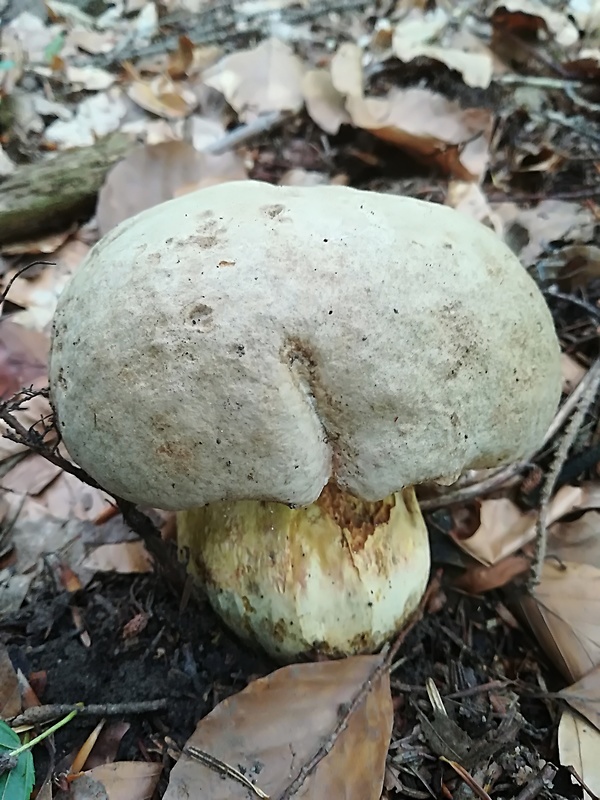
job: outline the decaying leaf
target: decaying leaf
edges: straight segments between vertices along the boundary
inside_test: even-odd
[[[128,88],[127,93],[130,99],[143,109],[166,119],[179,119],[189,116],[194,110],[198,103],[196,95],[182,84],[174,81],[167,76],[160,75],[148,82],[139,80],[132,83]]]
[[[301,61],[287,44],[275,38],[269,38],[254,48],[227,55],[215,65],[204,72],[203,77],[205,84],[221,92],[243,121],[247,121],[263,113],[274,111],[298,111],[303,107],[302,80],[305,69]]]
[[[593,236],[595,218],[590,209],[579,203],[556,200],[545,200],[530,208],[522,208],[511,202],[491,203],[491,208],[503,222],[505,229],[504,239],[512,246],[526,266],[534,264],[551,243],[564,240],[590,240]]]
[[[321,747],[334,744],[302,786],[294,793],[293,798],[345,798],[349,800],[380,800],[393,716],[388,673],[372,687],[333,744],[332,735],[342,715],[380,662],[379,656],[359,656],[338,661],[291,665],[252,683],[239,694],[220,703],[199,725],[187,744],[215,758],[241,772],[266,794],[274,798],[283,792]],[[181,800],[188,797],[201,797],[205,800],[248,800],[250,792],[243,784],[212,770],[200,761],[184,754],[172,771],[164,800]]]
[[[499,0],[494,4],[492,20],[495,25],[515,30],[534,31],[545,31],[560,45],[567,47],[577,42],[579,35],[577,28],[569,18],[567,14],[553,9],[541,0]]]
[[[345,105],[345,98],[334,86],[330,71],[326,69],[308,70],[303,77],[302,90],[308,113],[315,123],[326,132],[332,135],[336,135],[343,124],[349,124],[351,119]]]
[[[4,644],[0,643],[0,718],[6,720],[18,715],[21,711],[21,699],[17,675],[7,650]]]
[[[581,714],[600,731],[600,665],[599,665],[586,674],[578,681],[560,692],[558,693],[563,699],[567,701],[572,708]]]
[[[598,756],[600,749],[600,732],[577,714],[567,710],[562,714],[558,732],[558,744],[560,761],[563,766],[572,766],[596,797],[600,794],[600,760]],[[585,790],[583,796],[584,800],[593,800]]]
[[[539,642],[555,665],[570,682],[578,681],[600,663],[600,569],[589,565],[566,561],[560,566],[549,560],[544,565],[541,581],[533,596],[525,596],[519,601],[519,605]]]
[[[577,361],[566,353],[561,353],[562,392],[568,395],[577,387],[587,372],[587,369]]]
[[[153,571],[153,563],[151,557],[141,541],[123,542],[116,544],[108,544],[102,545],[91,552],[82,563],[83,568],[91,571],[106,572],[113,572],[121,574],[144,573]]]
[[[514,555],[509,555],[489,566],[475,564],[468,568],[453,581],[453,585],[465,592],[472,594],[482,594],[507,585],[518,577],[526,575],[531,567],[530,559],[524,556]]]
[[[457,103],[427,89],[411,88],[392,90],[387,97],[349,97],[345,103],[354,125],[371,131],[375,136],[408,152],[427,163],[433,163],[445,173],[461,180],[471,181],[483,175],[488,164],[488,144],[491,127],[491,114],[483,109],[464,109]]]
[[[59,149],[67,149],[82,146],[93,145],[97,140],[117,130],[120,126],[122,120],[127,112],[127,106],[123,99],[122,90],[118,87],[113,87],[105,92],[99,92],[81,101],[78,106],[76,115],[71,120],[65,121],[59,119],[49,125],[45,132],[46,142],[53,144]]]
[[[68,797],[72,800],[89,800],[99,798],[110,800],[151,800],[162,771],[162,765],[158,763],[144,762],[132,762],[122,761],[95,767],[76,778],[71,783],[71,788]]]
[[[438,38],[447,26],[448,16],[439,6],[435,11],[425,14],[415,9],[400,22],[394,31],[392,45],[394,53],[401,61],[409,62],[418,57],[428,58],[441,62],[451,69],[459,71],[465,83],[471,87],[486,88],[490,84],[493,71],[493,60],[490,52],[482,52],[483,47],[477,52],[469,52],[463,47],[453,47],[449,41],[439,42]]]
[[[41,332],[30,330],[8,319],[3,319],[0,328],[0,397],[7,399],[23,388],[46,379],[47,371],[47,362],[49,351],[49,340],[47,335]]]
[[[230,152],[219,156],[199,152],[196,148],[184,142],[166,142],[158,145],[146,145],[136,148],[111,169],[99,194],[97,217],[100,234],[104,235],[122,221],[145,209],[177,196],[184,187],[200,188],[203,184],[224,182],[230,180],[240,180],[248,177],[240,157]]]

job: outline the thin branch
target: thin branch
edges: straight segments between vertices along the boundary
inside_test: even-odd
[[[547,547],[547,522],[548,506],[554,490],[557,479],[587,413],[596,396],[600,383],[600,358],[594,362],[588,373],[589,379],[571,419],[565,431],[543,486],[538,519],[536,525],[535,551],[529,588],[532,589],[539,584],[545,560]]]
[[[68,714],[73,711],[77,711],[79,716],[96,717],[115,716],[150,713],[167,710],[169,701],[165,698],[147,701],[101,704],[50,704],[28,708],[21,714],[9,720],[12,728],[16,728],[25,725],[38,725],[43,724]]]

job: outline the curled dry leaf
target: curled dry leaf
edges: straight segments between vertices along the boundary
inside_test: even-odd
[[[227,55],[215,65],[204,72],[203,77],[205,84],[221,92],[243,121],[248,121],[263,113],[274,111],[299,111],[303,106],[302,81],[305,69],[301,61],[287,44],[275,38],[268,38],[255,48]]]
[[[462,109],[459,104],[429,90],[418,88],[392,90],[386,98],[364,97],[349,97],[345,103],[354,125],[371,131],[375,136],[408,152],[426,163],[433,163],[445,173],[464,181],[471,181],[483,175],[488,164],[488,145],[491,128],[491,114],[483,109]]]
[[[82,146],[93,145],[97,140],[119,129],[122,120],[127,112],[127,106],[124,101],[122,92],[119,87],[113,87],[105,92],[100,92],[80,102],[77,108],[77,114],[69,121],[57,120],[49,125],[45,132],[44,136],[47,143],[55,145],[59,149],[67,149]]]
[[[466,84],[472,87],[487,88],[490,84],[493,72],[493,60],[490,52],[469,52],[463,47],[452,47],[450,42],[439,43],[435,40],[442,34],[448,23],[448,17],[441,7],[426,15],[416,9],[400,22],[393,33],[392,48],[397,58],[406,63],[418,57],[423,57],[438,61],[461,74]]]
[[[0,643],[0,719],[7,720],[21,713],[22,704],[17,674],[13,666],[7,650],[4,644]]]
[[[153,571],[153,563],[151,557],[141,541],[134,541],[102,545],[91,552],[84,560],[81,566],[86,570],[102,572],[114,572],[120,574],[147,573]]]
[[[196,95],[182,84],[176,82],[164,75],[159,75],[149,82],[135,81],[128,87],[127,92],[130,99],[140,107],[160,117],[172,120],[187,117],[193,112],[198,103]]]
[[[530,208],[522,208],[511,202],[491,203],[492,209],[501,219],[505,227],[505,239],[510,243],[526,266],[534,264],[551,242],[566,240],[588,240],[592,238],[595,224],[595,217],[589,208],[579,203],[556,200],[545,200]],[[526,237],[523,244],[523,233]]]
[[[498,235],[502,235],[502,223],[498,216],[493,212],[480,186],[472,182],[450,180],[446,197],[446,204],[492,228]]]
[[[580,713],[600,731],[600,666],[597,666],[575,683],[560,692],[559,695],[576,711]]]
[[[162,769],[162,764],[147,762],[134,762],[122,761],[96,767],[84,773],[71,782],[70,791],[66,797],[70,800],[89,800],[93,798],[106,798],[106,800],[152,800]]]
[[[378,656],[360,656],[336,661],[300,664],[283,668],[251,684],[239,694],[222,702],[200,723],[188,743],[241,771],[271,798],[279,797],[320,748],[333,743],[331,748],[293,798],[345,798],[349,800],[380,800],[386,758],[392,727],[393,711],[387,672],[370,690],[334,743],[331,738],[345,707],[356,697],[381,661]],[[245,786],[210,769],[199,761],[183,754],[172,771],[164,800],[181,800],[188,797],[201,797],[205,800],[247,800],[251,793]]]
[[[569,18],[567,13],[552,9],[542,0],[498,0],[493,7],[492,22],[495,27],[499,27],[517,32],[547,31],[548,35],[561,46],[566,47],[573,45],[579,40],[579,33],[577,28]]]
[[[587,369],[572,357],[565,353],[561,353],[562,392],[568,396],[577,387],[587,372]]]
[[[600,569],[586,564],[565,561],[562,567],[551,561],[544,563],[541,581],[533,596],[525,596],[520,599],[519,606],[542,647],[559,671],[571,682],[577,681],[600,663]]]
[[[363,96],[363,88],[362,49],[356,44],[352,42],[344,42],[338,49],[330,61],[330,74],[333,87],[341,96]]]
[[[199,152],[186,142],[166,142],[156,145],[145,145],[134,149],[110,170],[100,191],[97,209],[97,217],[100,234],[104,235],[122,221],[145,209],[177,196],[183,190],[190,190],[214,183],[246,179],[247,173],[240,158],[234,153],[215,155]]]
[[[459,589],[470,594],[482,594],[507,585],[520,576],[527,574],[531,565],[530,559],[524,556],[510,555],[490,566],[476,564],[466,569],[453,583]]]
[[[566,710],[561,717],[558,733],[558,744],[560,763],[564,766],[572,766],[596,797],[600,796],[600,760],[598,756],[600,749],[600,732],[576,713]],[[583,796],[584,800],[594,800],[585,790]],[[573,777],[572,782],[577,782]]]
[[[29,329],[8,319],[3,319],[0,328],[0,397],[7,399],[23,388],[39,382],[43,385],[46,380],[49,349],[49,337],[44,333]]]
[[[313,121],[323,130],[331,135],[336,135],[342,125],[351,123],[351,118],[345,106],[345,97],[335,88],[329,69],[315,69],[305,73],[302,83],[302,89],[307,111]]]

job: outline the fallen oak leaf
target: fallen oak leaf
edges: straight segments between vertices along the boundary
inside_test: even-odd
[[[387,669],[378,679],[348,719],[344,728],[333,742],[330,738],[355,697],[383,663],[380,656],[358,656],[344,660],[291,665],[254,682],[237,695],[224,701],[202,720],[187,744],[240,771],[271,798],[329,796],[360,800],[379,800],[383,779],[393,713]],[[233,779],[223,780],[222,774],[184,754],[172,771],[164,800],[175,800],[186,794],[218,800],[248,800],[248,788]],[[291,777],[302,773],[303,766],[311,761],[315,751],[328,744],[330,750],[292,796],[287,793]]]

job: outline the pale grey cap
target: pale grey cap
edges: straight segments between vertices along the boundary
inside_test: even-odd
[[[380,499],[404,486],[458,475],[467,468],[491,467],[530,455],[540,444],[558,404],[561,384],[558,341],[544,297],[518,260],[490,229],[449,208],[412,199],[333,186],[281,187],[246,180],[203,189],[149,209],[119,225],[94,247],[60,298],[55,320],[50,371],[52,398],[68,453],[106,489],[130,500],[162,508],[182,509],[224,499],[260,499],[302,505],[314,502],[328,480],[367,500]]]

